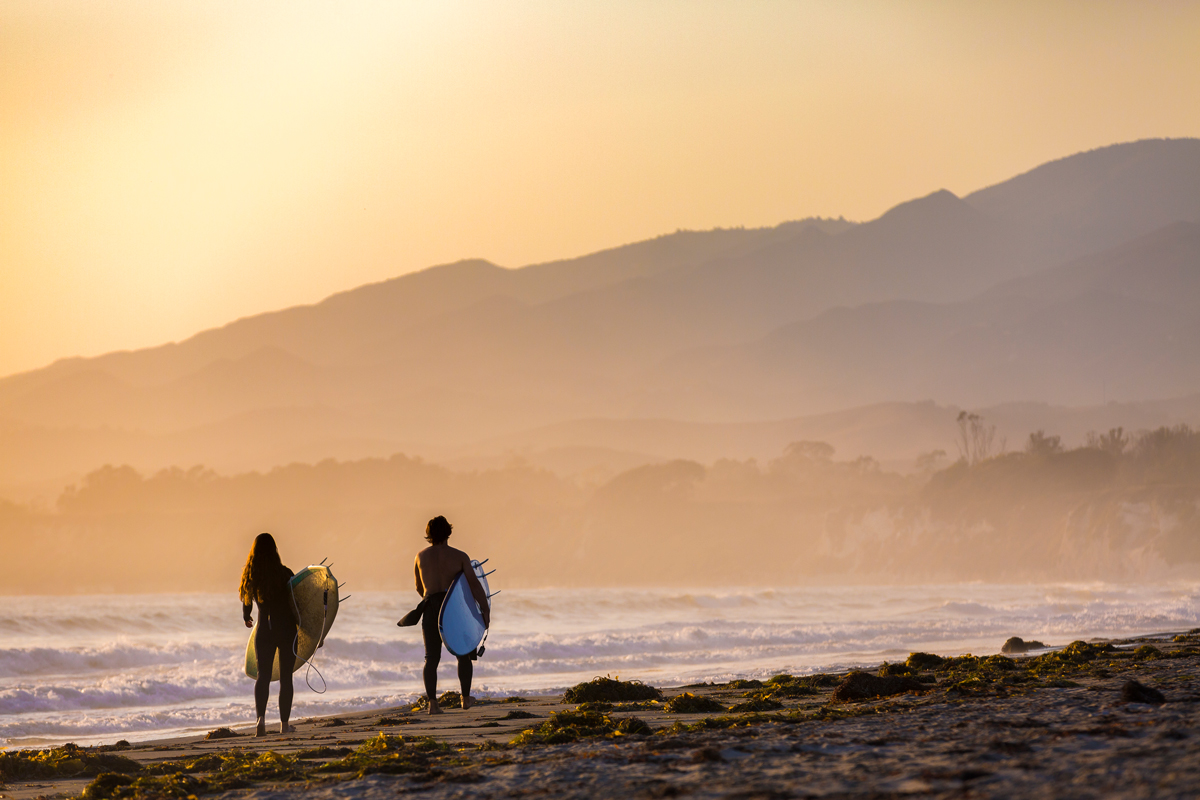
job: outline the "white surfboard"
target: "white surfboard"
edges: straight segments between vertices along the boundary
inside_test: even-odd
[[[297,642],[294,638],[287,646],[296,645],[297,656],[293,671],[297,671],[307,661],[323,643],[335,619],[339,604],[338,583],[326,565],[312,565],[302,570],[291,579],[290,585],[300,613],[301,621]],[[254,643],[258,623],[256,622],[248,641],[245,660],[245,674],[251,678],[258,678],[258,666]],[[276,652],[271,681],[280,680],[280,660]]]
[[[466,575],[460,572],[448,590],[439,613],[439,630],[447,649],[455,656],[468,656],[475,655],[486,637],[487,629],[484,624],[481,610],[472,593]],[[490,595],[487,578],[480,561],[472,561],[471,565],[486,595]]]

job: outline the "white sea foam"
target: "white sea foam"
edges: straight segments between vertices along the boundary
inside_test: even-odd
[[[1040,586],[986,585],[697,591],[637,590],[508,590],[496,600],[495,623],[485,656],[477,663],[475,684],[480,695],[553,690],[603,673],[664,685],[834,668],[898,658],[915,649],[942,653],[993,652],[1011,634],[1064,645],[1073,639],[1187,629],[1200,617],[1200,585],[1119,586],[1091,584]],[[252,683],[241,671],[246,636],[236,601],[228,596],[192,595],[6,598],[7,617],[0,621],[0,741],[10,747],[70,740],[88,742],[157,737],[253,720]],[[294,718],[389,707],[413,699],[420,690],[423,651],[419,628],[397,629],[394,622],[414,604],[412,593],[362,593],[345,603],[317,664],[330,690],[320,696],[306,689],[304,668],[298,675]],[[453,659],[443,658],[442,684],[452,686]]]

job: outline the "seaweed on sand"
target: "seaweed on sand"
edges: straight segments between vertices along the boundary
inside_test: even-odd
[[[457,691],[449,690],[438,696],[438,703],[440,708],[454,708],[460,706],[462,701],[461,694]],[[424,711],[429,708],[429,702],[427,697],[421,695],[412,705],[408,710],[415,712]],[[479,704],[479,699],[476,697],[475,703]]]
[[[143,767],[135,761],[115,753],[93,752],[83,749],[71,742],[60,747],[43,750],[27,750],[0,752],[0,782],[70,777],[91,777],[106,772],[128,774],[139,772]]]
[[[595,678],[591,681],[578,684],[564,692],[564,703],[582,703],[592,701],[618,702],[627,701],[661,700],[663,696],[660,690],[637,681],[622,681],[605,676]]]
[[[427,737],[390,736],[382,732],[340,759],[315,767],[314,773],[353,773],[356,778],[375,773],[398,774],[427,773],[434,756],[449,752],[449,745]]]
[[[918,669],[907,664],[891,663],[885,661],[879,667],[877,673],[878,677],[901,676],[916,677],[919,671]]]
[[[576,711],[583,712],[598,712],[605,713],[613,710],[613,703],[598,700],[594,700],[581,703],[577,706]]]
[[[763,692],[755,693],[747,693],[743,696],[799,697],[814,695],[820,693],[818,687],[836,685],[838,680],[832,676],[821,674],[799,677],[782,674],[773,677],[766,682]]]
[[[1059,678],[1069,675],[1089,672],[1094,661],[1102,656],[1114,657],[1120,655],[1112,644],[1092,644],[1081,641],[1075,641],[1060,650],[1045,653],[1030,659],[1023,665],[1030,674],[1039,678]]]
[[[947,660],[943,657],[933,654],[921,652],[912,652],[909,656],[905,663],[906,666],[918,671],[938,668]]]
[[[686,714],[701,713],[725,712],[727,708],[719,702],[711,698],[686,692],[669,699],[664,705],[664,709],[671,713],[682,713]]]
[[[696,721],[688,723],[680,721],[666,728],[660,729],[659,734],[670,736],[688,732],[718,730],[747,727],[773,722],[788,721],[776,715],[752,714],[737,716],[724,715],[717,717],[706,717]]]
[[[1158,659],[1163,657],[1163,653],[1157,648],[1151,645],[1142,645],[1133,650],[1132,657],[1135,661],[1150,660]]]
[[[648,724],[635,717],[615,718],[600,712],[563,711],[553,712],[547,720],[538,725],[520,732],[511,742],[515,745],[546,744],[563,744],[581,739],[629,735],[646,735],[652,732]]]
[[[769,694],[763,693],[749,694],[748,699],[732,706],[729,710],[735,713],[756,712],[760,712],[774,710],[784,707],[782,703]]]
[[[840,702],[850,702],[891,696],[908,692],[927,692],[931,687],[913,678],[905,676],[896,676],[880,677],[857,671],[850,673],[834,691],[832,696],[833,700]]]
[[[522,710],[516,709],[518,710],[512,710],[502,717],[498,718],[502,720],[527,719],[536,718],[539,716],[538,715]]]
[[[112,772],[102,773],[85,788],[81,796],[85,800],[147,800],[151,798],[185,798],[191,795],[246,787],[263,781],[292,782],[307,779],[306,771],[296,758],[272,752],[256,753],[233,749],[220,754],[214,753],[194,758],[168,762],[144,768],[142,776],[135,778]],[[203,777],[196,777],[191,773],[208,773]]]

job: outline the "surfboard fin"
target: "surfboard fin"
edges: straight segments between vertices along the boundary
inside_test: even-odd
[[[490,598],[495,596],[500,593],[501,593],[502,590],[496,590],[498,591],[492,593],[487,596],[490,600]]]
[[[494,568],[494,570],[484,573],[485,574],[481,577],[487,577],[494,573],[496,571]]]

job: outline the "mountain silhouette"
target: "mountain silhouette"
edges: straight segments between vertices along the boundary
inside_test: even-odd
[[[677,233],[569,260],[509,269],[481,260],[462,261],[343,292],[318,303],[241,319],[178,343],[85,359],[74,358],[0,380],[0,484],[76,474],[104,462],[128,460],[148,468],[196,459],[263,468],[290,458],[353,457],[407,450],[469,457],[476,444],[537,441],[532,430],[568,430],[577,420],[647,418],[689,425],[757,424],[896,402],[936,401],[942,409],[1035,400],[1072,407],[1183,396],[1200,390],[1200,159],[1200,139],[1136,141],[1070,156],[961,198],[943,190],[903,203],[867,223],[812,219],[761,229]],[[553,445],[605,447],[595,439]]]

